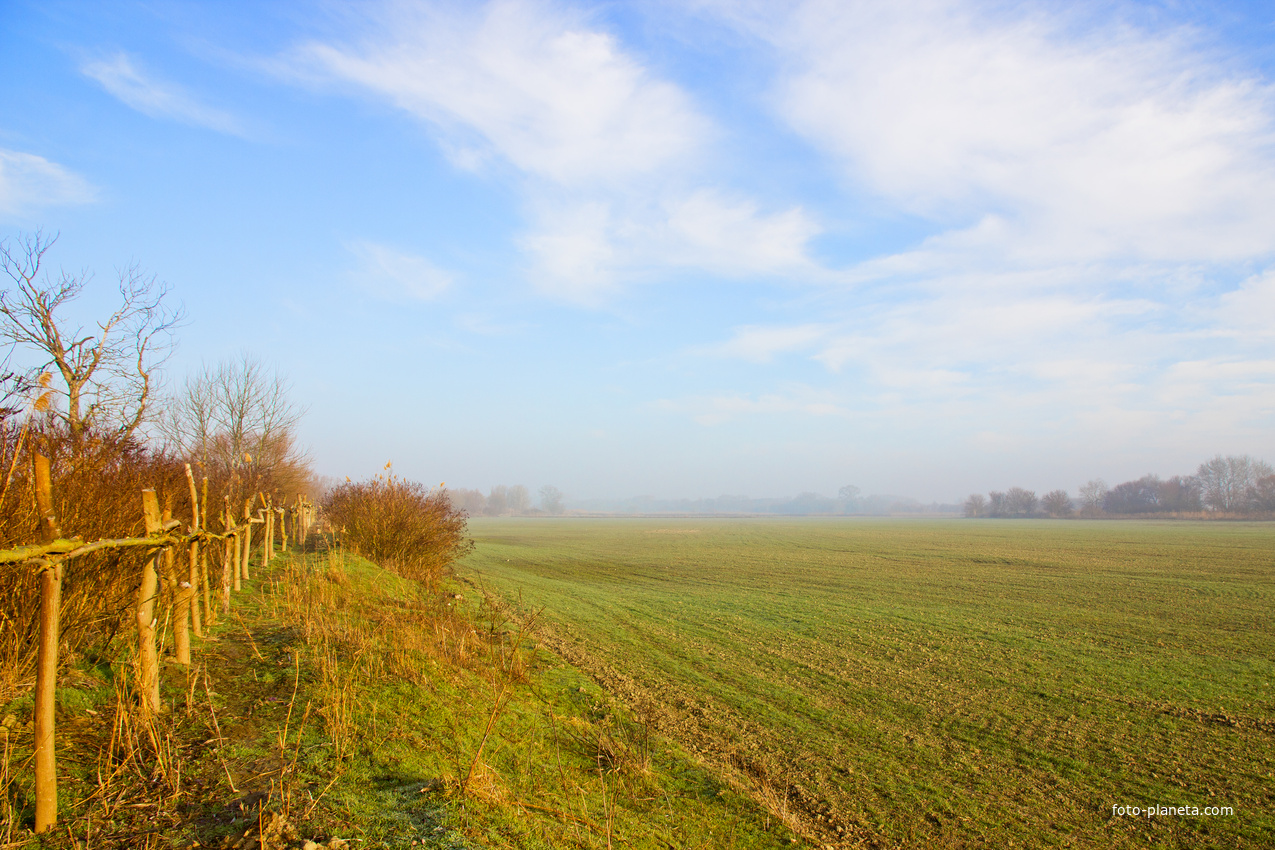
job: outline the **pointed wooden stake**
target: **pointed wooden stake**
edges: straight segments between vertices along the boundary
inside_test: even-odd
[[[138,689],[143,710],[152,714],[158,714],[161,709],[159,694],[158,659],[156,644],[156,625],[155,611],[159,588],[156,563],[161,554],[157,552],[146,560],[138,593],[136,611],[139,642]],[[154,489],[145,489],[141,492],[147,535],[154,534],[162,530],[162,520]]]
[[[34,711],[35,753],[35,788],[36,796],[35,833],[42,833],[53,827],[57,820],[57,786],[55,740],[55,711],[56,683],[60,634],[60,603],[62,568],[60,561],[45,565],[40,573],[41,595],[41,610],[37,676]],[[51,543],[61,536],[53,509],[50,465],[47,457],[37,454],[34,459],[37,504],[42,542]]]

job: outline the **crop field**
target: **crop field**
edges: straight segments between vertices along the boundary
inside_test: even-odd
[[[787,519],[512,519],[471,521],[477,547],[459,572],[512,603],[543,610],[547,645],[586,670],[649,721],[813,840],[837,846],[1275,847],[1275,528],[1271,524]]]

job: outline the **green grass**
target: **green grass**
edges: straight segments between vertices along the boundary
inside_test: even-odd
[[[748,797],[729,788],[693,756],[652,734],[649,726],[578,671],[519,635],[518,615],[494,609],[468,587],[452,587],[446,597],[422,592],[418,585],[351,554],[292,554],[255,575],[207,639],[195,641],[195,666],[190,671],[166,661],[162,673],[163,714],[149,735],[128,706],[129,636],[122,637],[113,666],[87,656],[70,662],[58,690],[59,826],[45,836],[33,836],[31,700],[25,696],[0,708],[7,761],[0,780],[6,819],[0,821],[0,845],[61,850],[75,848],[256,847],[279,850],[340,836],[360,848],[751,848],[773,850],[798,843],[792,832]]]
[[[515,641],[519,625],[503,613],[484,607],[474,594],[451,601],[460,612],[446,616],[374,565],[351,557],[340,589],[324,601],[315,628],[347,637],[335,642],[354,697],[349,722],[356,740],[342,761],[341,772],[315,824],[325,834],[356,834],[373,847],[403,846],[512,848],[697,847],[779,848],[793,842],[792,832],[768,818],[750,799],[732,792],[695,761],[666,742],[650,740],[639,722],[586,677],[530,643]],[[436,642],[440,621],[450,634],[443,643]],[[328,738],[340,735],[324,712]],[[509,699],[496,710],[503,691]]]
[[[1268,524],[1094,522],[660,519],[640,520],[532,520],[472,521],[477,547],[461,570],[508,599],[542,608],[556,647],[630,702],[659,707],[659,726],[820,841],[966,846],[1162,846],[1265,847],[1275,843],[1275,528]],[[1232,817],[1113,817],[1112,805],[1232,806]]]

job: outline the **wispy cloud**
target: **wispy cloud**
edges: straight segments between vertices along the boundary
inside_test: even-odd
[[[56,163],[37,155],[0,148],[0,216],[21,216],[52,207],[90,203],[96,200],[97,194],[94,188],[81,176]]]
[[[702,189],[684,193],[672,193],[660,202],[645,202],[641,192],[609,196],[604,200],[574,200],[533,205],[535,224],[519,241],[532,260],[532,279],[543,292],[583,303],[598,303],[628,282],[682,269],[699,270],[720,279],[802,276],[815,279],[829,276],[807,257],[808,242],[821,230],[800,207],[766,212],[748,198]]]
[[[810,272],[815,268],[807,254],[808,242],[822,230],[801,207],[770,213],[762,212],[757,203],[745,197],[727,197],[719,192],[699,190],[666,203],[667,216],[659,238],[667,239],[669,260],[730,277]]]
[[[619,269],[624,265],[615,238],[615,223],[610,203],[594,200],[560,204],[541,204],[536,211],[537,225],[519,239],[519,244],[532,258],[531,280],[541,291],[581,304],[596,304],[618,289]]]
[[[445,9],[431,4],[388,3],[378,7],[381,26],[354,46],[312,42],[298,47],[292,59],[366,88],[449,135],[454,151],[469,151],[476,145],[508,161],[522,171],[563,185],[625,180],[651,173],[694,152],[709,127],[680,88],[651,74],[609,34],[594,27],[585,15],[557,5],[507,1]]]
[[[427,301],[435,299],[454,284],[452,275],[420,256],[373,242],[360,240],[349,243],[346,247],[360,263],[350,274],[355,283],[378,298],[391,301]]]
[[[807,142],[875,213],[884,210],[922,223],[913,245],[875,254],[869,249],[816,297],[820,320],[738,327],[732,336],[695,352],[762,363],[783,352],[813,359],[827,367],[832,404],[874,410],[900,427],[912,420],[966,433],[1018,434],[1027,446],[1063,433],[1088,451],[1172,449],[1222,439],[1249,446],[1275,407],[1275,376],[1269,370],[1269,346],[1275,319],[1275,173],[1275,87],[1259,73],[1210,49],[1195,31],[1139,28],[1097,7],[1050,4],[996,4],[957,0],[806,0],[793,5],[706,3],[702,7],[763,43],[779,66],[768,95],[773,115]]]
[[[977,251],[988,248],[987,215],[1002,223],[994,249],[1028,260],[1049,261],[1116,256],[1167,261],[1230,260],[1270,254],[1275,247],[1275,209],[1266,201],[1275,191],[1275,99],[1271,85],[1253,74],[1230,70],[1180,32],[1144,32],[1114,20],[1090,27],[1057,7],[1026,5],[1010,9],[955,0],[874,0],[853,4],[812,0],[754,30],[777,48],[784,68],[772,92],[775,111],[797,131],[840,163],[848,177],[901,208],[952,228],[950,247]]]
[[[1269,269],[1260,274],[1251,276],[1244,280],[1238,288],[1221,295],[1214,310],[1205,315],[1221,334],[1244,340],[1250,340],[1265,347],[1275,335],[1275,269]]]
[[[793,326],[745,326],[736,329],[733,337],[724,342],[698,347],[693,353],[722,357],[736,358],[755,363],[770,362],[778,354],[811,349],[826,339],[835,326],[824,324],[804,324]]]
[[[202,127],[230,135],[243,136],[247,134],[240,120],[231,113],[205,104],[176,84],[158,79],[142,70],[131,57],[124,53],[119,53],[108,59],[89,62],[80,68],[83,74],[99,83],[106,91],[130,107],[152,118],[174,120],[188,125]]]
[[[799,205],[769,212],[747,197],[697,185],[719,131],[682,88],[660,76],[588,14],[551,2],[500,0],[478,6],[390,3],[377,6],[376,25],[345,43],[312,41],[295,48],[283,61],[295,75],[349,85],[387,101],[426,123],[457,167],[485,171],[513,168],[524,194],[529,222],[517,242],[528,255],[530,279],[543,293],[573,301],[596,304],[628,282],[655,269],[694,268],[731,277],[766,275],[810,267],[805,245],[821,228]]]

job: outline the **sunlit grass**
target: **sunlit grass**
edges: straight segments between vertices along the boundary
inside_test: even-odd
[[[827,840],[999,845],[1010,840],[1034,844],[1268,846],[1275,841],[1275,602],[1275,528],[1265,524],[686,519],[682,520],[484,520],[471,524],[479,546],[463,567],[503,594],[543,607],[565,650],[630,696],[663,706],[662,725],[777,807],[791,807],[809,831]],[[1112,816],[1114,805],[1232,806],[1232,817],[1147,819]]]

